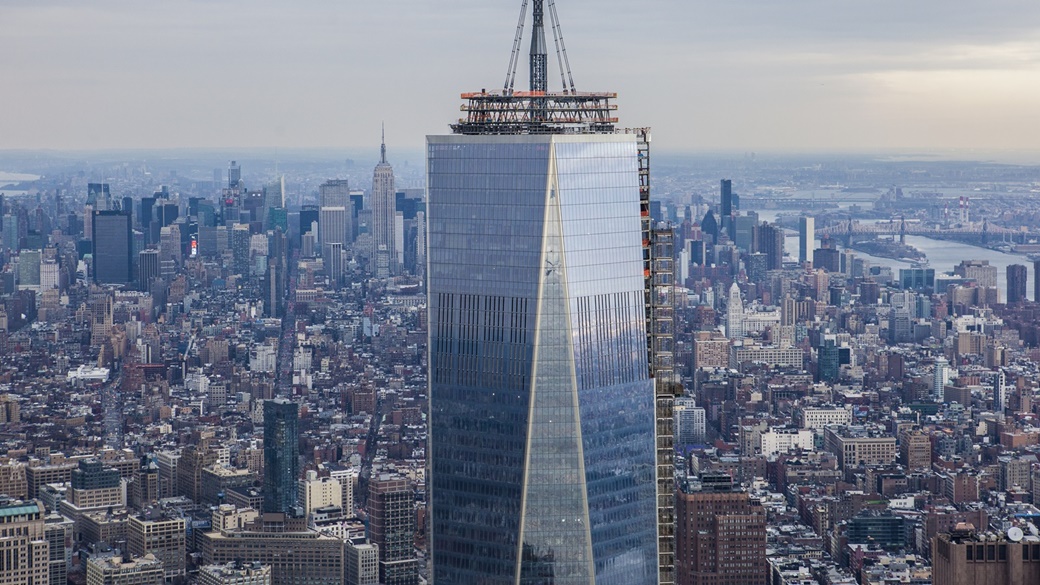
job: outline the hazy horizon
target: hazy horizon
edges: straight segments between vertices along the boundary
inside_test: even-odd
[[[273,0],[159,3],[9,0],[0,9],[9,50],[0,55],[7,112],[15,112],[0,130],[1,150],[234,149],[236,144],[285,149],[358,149],[378,144],[380,121],[385,121],[390,150],[421,149],[424,135],[448,133],[448,124],[459,115],[459,92],[498,88],[504,78],[520,3],[461,0],[450,5],[408,0],[380,3],[346,3],[323,0],[296,5]],[[955,150],[1009,152],[1037,149],[1040,121],[1034,110],[1040,98],[1040,12],[1035,3],[1017,0],[986,6],[965,0],[905,2],[885,0],[857,6],[812,0],[785,3],[753,0],[738,3],[560,0],[557,5],[578,90],[617,91],[621,126],[653,126],[656,147],[670,152],[854,152]],[[560,87],[554,56],[550,55],[550,90]],[[526,59],[522,57],[516,83],[526,86]]]

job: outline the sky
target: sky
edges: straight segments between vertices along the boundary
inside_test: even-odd
[[[381,121],[385,122],[388,146],[418,150],[427,134],[443,134],[459,115],[460,92],[499,88],[503,84],[521,0],[91,0],[1,0],[0,13],[0,149],[223,148],[227,147],[360,148],[378,144]],[[578,91],[617,91],[621,126],[652,126],[655,146],[676,152],[731,151],[1040,150],[1040,2],[1033,0],[557,0],[557,9]],[[551,53],[550,89],[559,89],[559,76]],[[517,74],[517,86],[527,84],[526,55]]]

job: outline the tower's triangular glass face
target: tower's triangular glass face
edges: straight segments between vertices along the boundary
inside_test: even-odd
[[[534,365],[523,503],[521,585],[575,585],[589,583],[591,551],[577,392],[566,287],[566,270],[559,202],[555,188],[551,187],[547,204],[540,292],[535,341]]]
[[[429,136],[428,149],[428,199],[430,375],[430,499],[433,581],[439,585],[479,583],[486,585],[649,585],[657,582],[654,464],[654,401],[647,363],[643,272],[635,143],[631,137],[615,135],[551,136]]]

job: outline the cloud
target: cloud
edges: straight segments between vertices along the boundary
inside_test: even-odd
[[[381,120],[387,121],[388,137],[410,148],[419,146],[425,133],[443,133],[458,114],[458,93],[502,84],[519,7],[519,2],[390,0],[380,2],[240,0],[157,2],[102,0],[94,2],[8,0],[0,8],[6,50],[0,53],[5,110],[19,112],[0,129],[0,148],[60,148],[197,146],[357,147],[373,143]],[[623,123],[656,126],[655,141],[669,149],[895,147],[1030,145],[1040,129],[1029,103],[1040,101],[1040,9],[1034,0],[982,4],[967,0],[837,2],[820,0],[697,2],[674,0],[562,0],[557,3],[578,89],[618,91]],[[931,118],[962,119],[961,129],[953,133]],[[518,83],[526,83],[526,71],[518,71]]]

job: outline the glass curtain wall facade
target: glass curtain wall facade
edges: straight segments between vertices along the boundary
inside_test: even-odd
[[[632,135],[594,134],[586,135],[428,136],[428,245],[430,340],[430,466],[433,582],[437,584],[651,584],[657,582],[653,385],[648,375],[643,266],[636,142]]]

